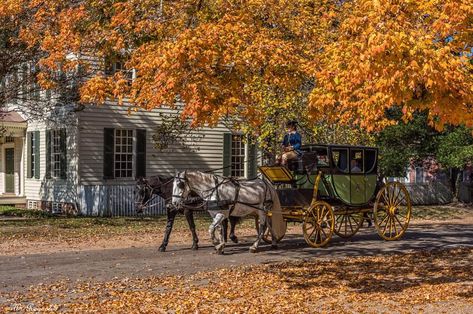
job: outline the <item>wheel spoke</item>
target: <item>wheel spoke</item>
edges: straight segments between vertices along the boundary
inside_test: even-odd
[[[317,221],[317,218],[313,209],[311,212],[310,210],[310,213],[312,217],[313,220],[316,221]]]
[[[400,206],[405,199],[405,195],[403,195],[401,199],[399,201],[395,201],[397,202],[393,205],[396,207]]]
[[[385,226],[384,226],[382,234],[386,234],[386,230],[388,225],[388,223],[387,221]],[[384,219],[389,218],[389,216],[388,216]]]
[[[389,216],[387,213],[386,215],[383,219],[379,225],[381,227],[386,220],[386,219],[390,217]]]
[[[347,229],[348,227],[348,216],[345,216],[344,231],[344,235],[347,235],[348,231]]]
[[[323,221],[323,220],[326,215],[327,214],[325,210],[326,210],[326,208],[324,205],[320,211],[320,215],[319,219],[321,219],[318,221]]]
[[[389,205],[389,200],[386,195],[387,193],[386,189],[384,192],[384,193],[381,194],[384,200],[384,205],[385,207],[388,203]]]
[[[392,204],[392,200],[391,189],[389,185],[386,190],[388,199],[388,204],[390,205]]]
[[[314,241],[312,242],[317,243],[318,235],[319,234],[318,229],[316,229]]]
[[[310,239],[314,233],[314,232],[318,229],[314,227],[312,231],[308,237]]]
[[[342,216],[338,216],[339,218],[341,217],[341,221],[338,221],[337,226],[337,231],[339,234],[342,227],[345,216],[343,214]]]
[[[325,239],[328,238],[328,237],[323,228],[321,228],[321,230],[325,237]],[[323,241],[322,240],[322,242],[323,242]]]
[[[394,216],[394,217],[399,224],[402,230],[404,230],[404,226],[401,222],[397,217],[398,216]]]
[[[391,218],[392,223],[394,230],[394,234],[396,237],[397,233],[397,230],[396,225],[394,219]]]
[[[351,233],[355,232],[353,230],[353,226],[351,222],[352,217],[350,216],[348,216],[348,221],[350,224]]]

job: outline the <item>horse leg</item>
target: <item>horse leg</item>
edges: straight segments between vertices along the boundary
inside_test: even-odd
[[[224,219],[222,222],[222,233],[224,241],[225,242],[227,242],[228,226],[228,219]]]
[[[267,224],[271,234],[272,240],[271,247],[272,249],[276,249],[278,248],[276,236],[271,225],[268,219],[268,224]]]
[[[197,250],[198,248],[198,237],[196,232],[195,223],[193,217],[193,211],[189,209],[185,209],[184,213],[188,224],[192,234],[193,243],[192,246],[192,250]]]
[[[261,241],[266,230],[267,225],[266,220],[267,222],[266,216],[263,214],[259,214],[259,224],[257,240],[254,243],[250,248],[250,252],[252,253],[256,253],[258,249],[259,244]]]
[[[230,224],[230,233],[229,237],[232,242],[237,243],[238,243],[238,239],[235,235],[235,229],[236,225],[239,220],[239,217],[230,216],[229,218]]]
[[[220,239],[215,238],[215,232],[217,228],[221,228],[222,226],[222,222],[225,218],[225,215],[221,213],[217,213],[213,219],[212,223],[209,228],[209,233],[211,237],[213,243],[218,254],[223,254],[223,252],[225,245],[222,234],[220,234]]]
[[[158,250],[161,252],[165,252],[166,248],[168,244],[170,235],[173,227],[173,225],[177,212],[176,210],[168,208],[167,211],[167,221],[164,238],[162,243]]]

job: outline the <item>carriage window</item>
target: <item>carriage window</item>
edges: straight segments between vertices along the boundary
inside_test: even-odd
[[[317,166],[322,167],[330,166],[329,165],[328,152],[326,147],[315,147],[311,150],[314,152],[316,152],[317,158]]]
[[[350,168],[352,173],[361,173],[364,171],[363,156],[363,150],[351,150],[350,164]]]
[[[336,166],[340,171],[344,172],[348,172],[348,150],[346,149],[332,149],[332,159],[334,166]]]
[[[368,149],[370,150],[365,150],[365,163],[366,173],[371,173],[374,169],[376,165],[376,151],[374,150]]]

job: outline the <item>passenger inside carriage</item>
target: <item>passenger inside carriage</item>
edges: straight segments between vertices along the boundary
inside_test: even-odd
[[[289,121],[286,123],[287,131],[284,137],[282,144],[282,154],[276,158],[278,164],[282,165],[287,166],[289,160],[298,159],[301,155],[301,151],[300,151],[302,143],[302,139],[300,133],[297,132],[297,121]]]
[[[358,160],[354,159],[352,159],[351,162],[351,172],[356,172],[358,173],[362,171],[360,167],[360,164]]]

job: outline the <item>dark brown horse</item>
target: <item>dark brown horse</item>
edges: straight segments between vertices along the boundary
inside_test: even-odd
[[[178,209],[171,204],[173,181],[174,177],[151,176],[146,178],[138,178],[136,183],[135,200],[135,208],[138,213],[142,213],[148,206],[154,195],[157,195],[164,199],[167,213],[167,222],[163,241],[158,251],[164,252],[168,244],[170,236],[177,213],[183,213],[185,216],[192,234],[193,241],[192,250],[198,250],[198,237],[195,229],[195,225],[193,215],[193,210],[205,210],[204,202],[198,195],[191,195],[186,199],[182,208]],[[236,224],[238,221],[238,217],[230,217],[230,239],[237,244],[238,240],[234,233]],[[226,242],[227,239],[228,221],[225,221],[223,225],[223,234]]]

